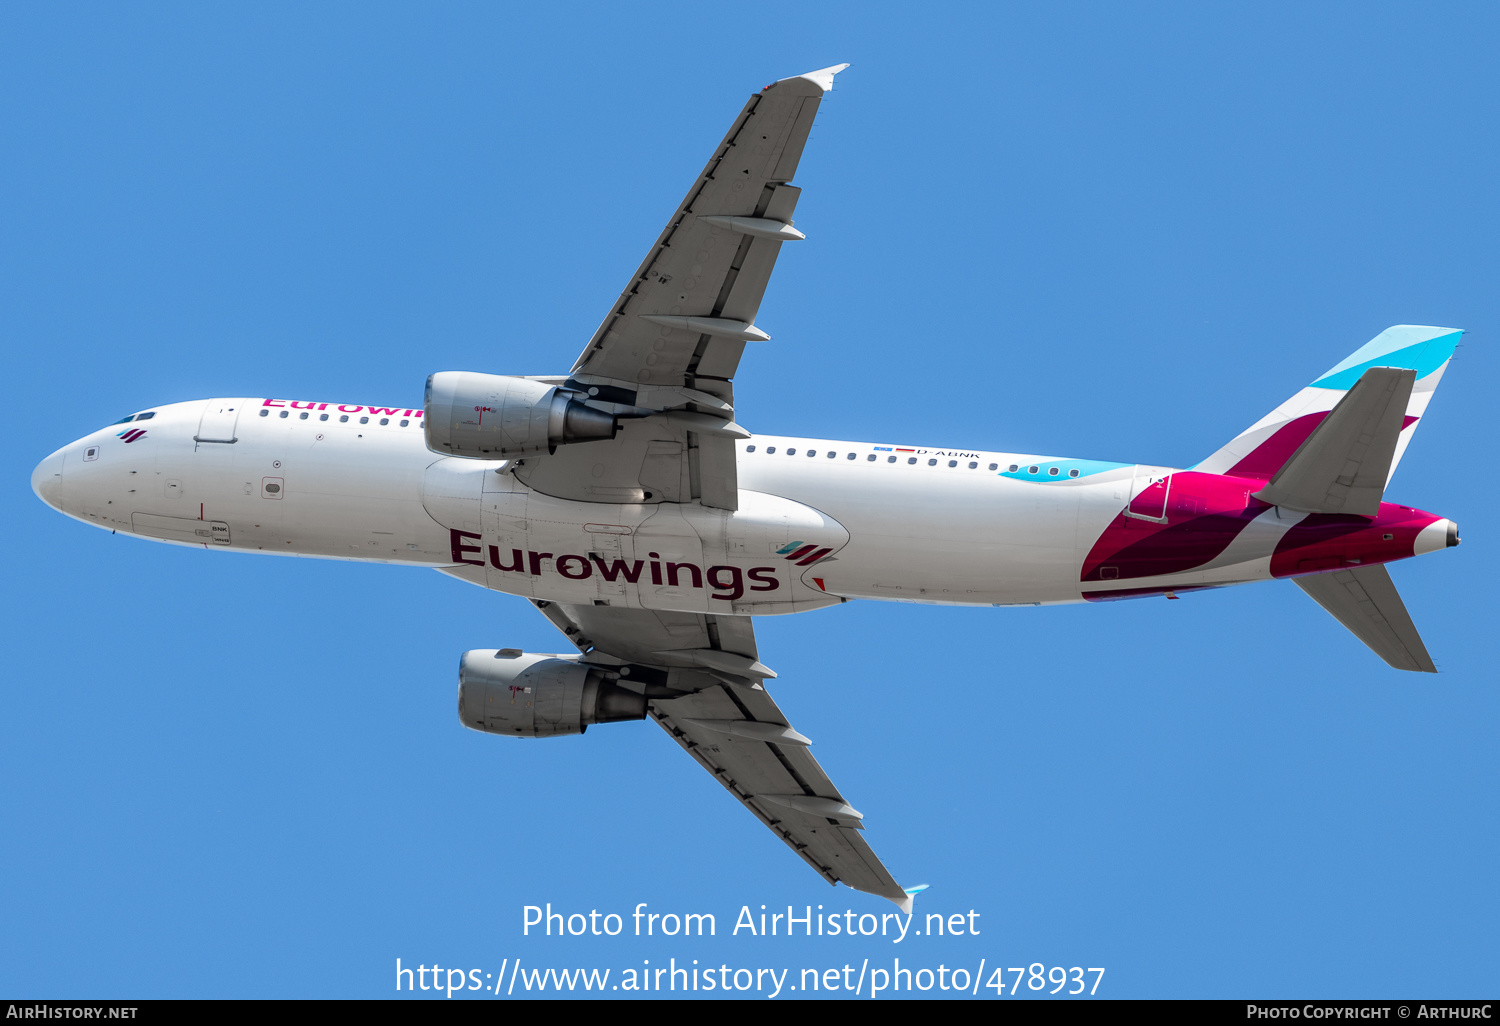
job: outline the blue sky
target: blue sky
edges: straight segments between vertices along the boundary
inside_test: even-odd
[[[2,599],[7,671],[0,694],[0,991],[24,996],[387,996],[402,964],[629,967],[668,961],[793,968],[870,964],[1104,966],[1107,996],[1478,996],[1495,992],[1497,812],[1492,439],[1497,266],[1496,11],[1488,4],[813,4],[790,14],[731,5],[10,4],[0,9],[1,326],[13,407],[0,490],[12,544]],[[57,446],[146,405],[219,395],[274,395],[411,405],[434,369],[550,374],[569,366],[748,94],[773,79],[847,60],[799,171],[801,244],[785,250],[758,321],[775,339],[748,354],[737,381],[739,420],[753,430],[1190,466],[1391,323],[1445,324],[1470,330],[1387,496],[1458,520],[1467,542],[1391,571],[1442,672],[1435,678],[1390,671],[1289,583],[1087,608],[968,610],[867,603],[757,623],[777,698],[866,821],[869,839],[900,880],[930,883],[919,912],[979,912],[981,935],[889,941],[725,937],[742,904],[885,913],[883,901],[823,884],[650,724],[605,725],[583,737],[525,744],[463,730],[454,713],[457,656],[469,647],[563,648],[562,638],[525,603],[414,569],[197,552],[104,534],[52,513],[29,492],[30,468]],[[550,902],[560,910],[715,912],[714,940],[522,937],[522,906]]]

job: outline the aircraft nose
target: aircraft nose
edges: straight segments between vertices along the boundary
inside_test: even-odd
[[[42,460],[34,470],[31,477],[31,486],[40,499],[50,507],[58,510],[61,496],[64,459],[64,452],[60,450]]]

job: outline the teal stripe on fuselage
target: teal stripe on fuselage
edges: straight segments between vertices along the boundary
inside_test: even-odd
[[[1106,461],[1045,459],[1018,465],[1016,471],[1004,470],[998,474],[1002,477],[1037,482],[1063,482],[1078,479],[1110,470],[1128,467],[1133,465]],[[1030,472],[1034,466],[1037,472]],[[1051,473],[1056,468],[1057,474]],[[1076,476],[1071,472],[1077,470]]]

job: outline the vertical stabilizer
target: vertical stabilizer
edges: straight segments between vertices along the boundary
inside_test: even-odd
[[[1368,370],[1377,366],[1415,371],[1415,378],[1386,478],[1395,470],[1463,334],[1460,329],[1431,326],[1400,325],[1388,328],[1194,468],[1199,471],[1268,480],[1276,474]]]

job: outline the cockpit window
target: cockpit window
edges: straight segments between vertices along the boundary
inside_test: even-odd
[[[135,415],[129,415],[114,423],[119,424],[123,424],[131,422],[135,419]]]
[[[137,414],[135,417],[135,421],[142,421],[152,419],[156,415],[155,411],[150,411]]]

